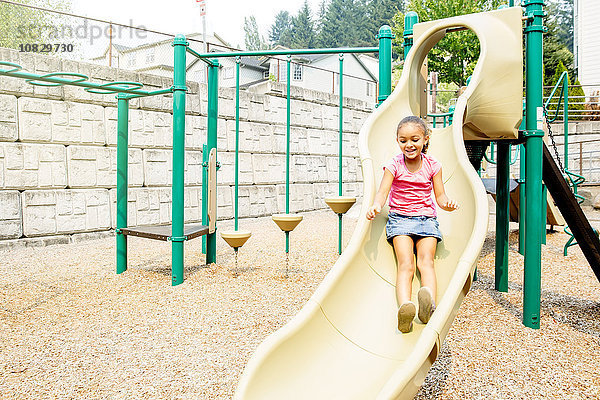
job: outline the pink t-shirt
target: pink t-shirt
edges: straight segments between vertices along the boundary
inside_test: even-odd
[[[407,216],[425,216],[434,217],[437,215],[434,201],[432,197],[432,179],[441,169],[441,164],[431,156],[422,153],[422,164],[420,169],[414,173],[409,171],[406,167],[404,161],[404,155],[400,153],[389,162],[384,168],[388,170],[394,177],[389,196],[389,201],[390,211]]]

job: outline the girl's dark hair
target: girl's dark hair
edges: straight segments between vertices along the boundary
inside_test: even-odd
[[[404,125],[411,124],[418,126],[422,131],[425,138],[428,138],[430,135],[430,131],[425,122],[420,118],[416,116],[407,116],[400,121],[397,127],[397,133]],[[424,146],[422,150],[423,153],[426,153],[429,145],[428,141]]]

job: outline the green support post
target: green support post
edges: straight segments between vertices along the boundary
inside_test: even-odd
[[[208,108],[207,112],[208,116],[207,125],[207,155],[210,154],[211,150],[217,147],[217,134],[218,112],[218,72],[219,64],[217,60],[212,60],[208,68]],[[216,241],[217,237],[216,232],[206,235],[206,264],[216,263]],[[208,214],[208,206],[203,214],[203,225],[209,225]],[[208,185],[208,181],[203,181],[203,187]],[[204,170],[208,170],[208,164],[205,164]],[[205,201],[207,205],[207,199],[203,198],[203,205]]]
[[[526,225],[525,222],[526,217],[525,184],[526,156],[525,149],[524,145],[520,145],[520,156],[519,165],[520,169],[519,178],[519,214],[519,243],[518,252],[523,256],[525,252],[525,239],[526,235],[525,230]]]
[[[172,243],[172,286],[179,285],[184,281],[184,199],[184,172],[185,140],[185,100],[187,88],[186,83],[186,50],[188,43],[184,36],[178,35],[174,40],[174,75],[173,98],[173,157],[172,180],[172,231],[170,239]]]
[[[128,182],[128,129],[129,101],[123,93],[118,95],[118,118],[117,159],[117,190],[116,243],[116,253],[117,275],[127,270],[127,236],[122,234],[121,229],[126,228],[128,224],[127,218]]]
[[[343,53],[340,53],[339,58],[339,150],[338,185],[338,195],[343,196],[342,184],[343,186],[342,162],[343,142],[343,65],[344,57]],[[339,214],[338,233],[338,253],[342,254],[342,214]],[[381,72],[381,65],[380,70]]]
[[[403,34],[404,42],[403,46],[404,48],[404,60],[406,60],[408,54],[413,44],[413,26],[419,22],[418,14],[414,11],[410,11],[405,15],[404,22],[404,30]]]
[[[495,289],[502,292],[508,292],[508,265],[509,235],[509,211],[510,191],[509,186],[510,164],[510,144],[506,142],[498,141],[497,162],[496,193],[496,244],[495,267]]]
[[[209,162],[209,153],[207,144],[203,144],[202,149],[202,166],[203,164],[202,173],[202,224],[204,225],[208,225],[208,200],[208,185],[203,183],[208,182],[208,171],[207,167]],[[205,234],[202,238],[202,253],[206,254],[207,250],[206,243],[207,238]]]
[[[382,103],[388,97],[391,92],[391,75],[392,53],[392,40],[394,37],[390,26],[384,24],[379,30],[377,37],[379,41],[379,80],[378,101],[378,105]]]
[[[286,78],[287,82],[286,99],[286,110],[287,114],[286,125],[286,214],[289,214],[289,191],[290,169],[290,157],[291,125],[291,92],[290,94],[291,86],[291,55],[287,55],[287,73]],[[286,231],[286,253],[289,253],[289,232]]]
[[[542,185],[542,208],[543,210],[541,232],[541,242],[542,244],[546,244],[546,237],[547,231],[546,233],[547,221],[547,190],[546,186],[543,182]]]
[[[542,209],[539,205],[542,201],[543,129],[543,115],[542,78],[543,64],[544,0],[524,0],[525,14],[527,19],[525,31],[526,37],[526,116],[526,181],[525,186],[527,211],[525,220],[526,224],[526,229],[523,301],[523,324],[529,328],[539,329],[540,325],[541,267],[541,243]]]
[[[240,67],[241,58],[236,56],[236,124],[235,166],[235,192],[234,196],[235,202],[234,218],[235,230],[237,231],[239,227],[238,225],[239,189],[238,185],[239,177],[239,101]]]

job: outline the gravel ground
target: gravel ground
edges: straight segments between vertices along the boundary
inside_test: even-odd
[[[239,266],[235,265],[233,251],[219,238],[217,265],[205,267],[199,239],[186,244],[186,283],[174,288],[170,286],[170,245],[132,237],[129,243],[129,271],[119,276],[115,274],[113,237],[74,244],[14,250],[0,254],[0,399],[225,399],[231,397],[246,362],[260,342],[296,314],[337,259],[337,217],[331,212],[305,213],[305,219],[291,235],[290,276],[285,278],[285,236],[268,217],[240,222],[240,228],[252,230],[253,236],[239,252]],[[532,330],[521,325],[523,258],[516,251],[516,232],[511,233],[509,293],[494,292],[494,233],[489,233],[478,265],[479,280],[474,283],[417,398],[435,399],[600,399],[600,286],[577,246],[564,258],[561,252],[567,236],[561,233],[550,234],[543,249],[541,330]],[[345,218],[345,244],[349,238],[357,218],[355,213]],[[219,229],[226,229],[231,223],[222,223]]]

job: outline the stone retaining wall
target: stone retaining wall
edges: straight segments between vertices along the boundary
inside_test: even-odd
[[[52,88],[33,86],[20,79],[0,77],[0,246],[28,243],[55,242],[47,239],[54,237],[70,240],[97,232],[107,232],[115,227],[117,110],[115,95],[91,94],[79,87],[62,87]],[[284,85],[271,83],[266,94],[240,92],[240,132],[239,217],[255,217],[285,211],[286,94]],[[292,213],[326,208],[323,197],[337,195],[338,159],[338,97],[330,94],[292,87],[290,205]],[[172,128],[172,95],[131,100],[129,118],[129,225],[169,223],[171,218]],[[189,222],[201,221],[202,146],[206,141],[207,88],[202,84],[188,82],[189,91],[186,100],[185,219]],[[4,49],[0,49],[0,60],[21,64],[27,72],[42,73],[65,71],[87,74],[93,82],[134,81],[143,83],[148,90],[171,87],[171,79]],[[218,175],[218,217],[225,220],[233,217],[235,129],[235,91],[223,87],[219,92],[218,157],[222,165]],[[360,197],[362,193],[360,164],[357,147],[358,131],[372,110],[371,105],[352,99],[344,99],[344,194]]]

